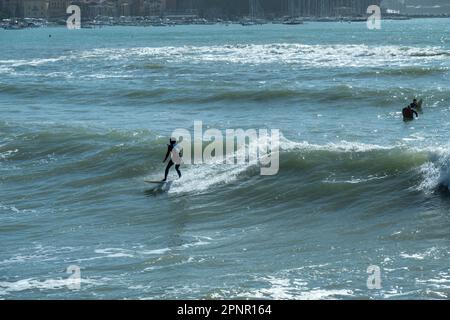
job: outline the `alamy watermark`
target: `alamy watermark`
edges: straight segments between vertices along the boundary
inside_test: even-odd
[[[81,270],[79,266],[75,265],[70,265],[66,270],[66,272],[71,275],[66,280],[65,279],[67,288],[71,290],[80,290],[81,288]]]
[[[370,30],[380,30],[381,28],[381,19],[382,17],[381,12],[381,8],[377,5],[372,5],[367,8],[367,13],[371,15],[367,18],[367,28]]]
[[[379,266],[375,265],[371,265],[367,268],[367,272],[369,275],[367,279],[367,288],[370,290],[381,289],[381,269]]]
[[[67,14],[72,14],[67,18],[66,23],[66,25],[69,30],[80,29],[81,27],[81,10],[79,6],[75,5],[69,5],[66,11]]]
[[[371,15],[367,18],[367,28],[370,30],[377,30],[381,29],[381,18],[382,20],[381,10],[380,6],[376,5],[370,5],[367,9],[367,13]],[[71,14],[66,21],[66,25],[69,30],[80,29],[81,27],[81,10],[79,6],[75,5],[71,5],[67,7],[66,12],[67,14]]]
[[[259,129],[226,129],[223,133],[220,129],[209,128],[203,133],[203,125],[202,121],[194,121],[194,126],[193,137],[188,129],[177,129],[173,131],[172,137],[178,141],[178,145],[183,149],[183,164],[221,164],[234,165],[249,164],[260,165],[260,175],[276,175],[279,170],[279,154],[280,132],[278,129]]]

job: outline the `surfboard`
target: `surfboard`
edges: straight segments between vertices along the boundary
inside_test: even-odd
[[[159,181],[155,181],[145,180],[143,181],[151,186],[146,190],[146,193],[149,195],[153,195],[161,193],[168,192],[170,189],[172,185],[173,181],[165,181],[167,182]]]
[[[422,109],[423,99],[420,99],[417,104],[417,108],[415,109],[419,112],[422,112]]]
[[[153,196],[161,194],[168,192],[171,188],[173,181],[168,181],[164,182],[160,181],[154,181],[144,180],[145,183],[149,184],[149,185],[148,189],[147,187],[144,193],[148,196]]]

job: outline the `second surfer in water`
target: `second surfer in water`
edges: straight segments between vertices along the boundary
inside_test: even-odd
[[[419,106],[417,99],[414,99],[412,103],[410,105],[412,109],[416,110],[420,107]]]
[[[404,121],[407,121],[414,120],[414,116],[415,114],[417,118],[418,116],[418,111],[421,111],[422,101],[422,99],[419,103],[416,98],[415,100],[414,98],[413,102],[403,109],[402,112]]]
[[[415,114],[417,118],[418,117],[418,113],[412,108],[412,104],[410,105],[409,105],[402,110],[403,118],[404,121],[407,121],[414,120],[414,116]]]
[[[176,140],[175,138],[171,138],[165,158],[163,161],[164,164],[170,155],[170,159],[165,170],[165,176],[163,180],[162,179],[163,182],[167,181],[167,179],[169,172],[170,168],[174,165],[178,175],[180,179],[181,177],[180,166],[182,162],[183,152],[183,151],[182,147],[178,145]]]

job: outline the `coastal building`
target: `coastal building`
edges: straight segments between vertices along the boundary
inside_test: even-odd
[[[130,10],[130,15],[133,16],[144,16],[144,0],[129,0]]]
[[[66,9],[70,4],[79,5],[83,18],[93,18],[99,16],[108,16],[112,17],[125,16],[198,16],[214,19],[215,18],[237,19],[241,17],[274,18],[288,15],[297,17],[326,18],[347,17],[352,16],[363,17],[367,16],[367,8],[371,5],[378,5],[383,7],[384,11],[389,13],[412,14],[420,15],[429,13],[438,14],[450,14],[450,7],[449,0],[427,0],[426,2],[418,0],[0,0],[0,14],[4,17],[32,17],[60,19],[66,16]]]
[[[118,15],[118,9],[116,1],[112,0],[102,0],[100,4],[94,5],[89,6],[89,10],[88,15],[89,17],[94,18],[100,16],[102,16],[113,17]]]
[[[404,1],[394,0],[383,0],[382,3],[382,7],[388,12],[398,13],[402,14],[406,13],[406,4]]]
[[[163,0],[145,0],[144,3],[144,15],[147,16],[162,16],[165,10],[165,1]]]
[[[177,0],[164,0],[164,9],[168,12],[176,12],[177,8]]]
[[[23,3],[23,16],[29,18],[48,18],[48,9],[49,1],[47,0],[24,0]]]
[[[5,6],[5,2],[4,0],[0,0],[0,19],[1,19],[7,15],[6,9]]]
[[[380,5],[381,0],[287,0],[286,11],[289,15],[308,17],[327,17],[350,16],[363,16],[367,14],[367,8],[371,5]]]
[[[197,12],[197,11],[203,7],[204,3],[203,1],[199,0],[179,0],[177,1],[176,2],[176,8],[179,13],[190,14]]]
[[[67,7],[71,4],[71,0],[49,0],[48,3],[48,17],[51,18],[60,18],[65,16],[66,14]]]
[[[4,9],[1,11],[3,11],[10,17],[23,17],[23,1],[21,0],[4,0],[2,5]]]
[[[117,7],[119,17],[120,16],[130,16],[130,6],[128,2],[128,0],[118,0]]]

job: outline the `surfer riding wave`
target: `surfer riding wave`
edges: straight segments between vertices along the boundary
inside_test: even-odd
[[[163,180],[162,179],[163,182],[167,181],[168,176],[170,169],[173,165],[175,165],[175,169],[177,172],[179,178],[181,178],[182,174],[181,176],[180,166],[182,163],[183,151],[182,147],[178,144],[176,138],[170,138],[170,144],[168,145],[168,149],[165,157],[163,161],[164,164],[167,160],[170,155],[170,159],[166,167],[165,172],[165,176]]]

